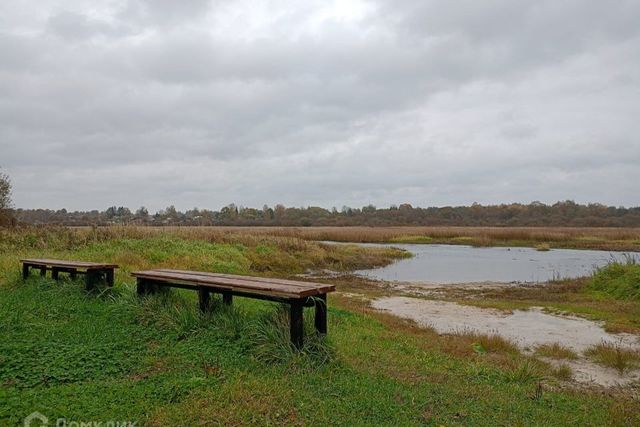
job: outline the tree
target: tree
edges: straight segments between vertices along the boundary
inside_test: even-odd
[[[140,219],[145,219],[145,220],[149,217],[149,213],[147,208],[143,206],[142,206],[136,211],[135,216]]]
[[[14,221],[13,215],[11,210],[12,206],[11,191],[12,187],[10,179],[8,175],[0,172],[0,226],[12,225]]]

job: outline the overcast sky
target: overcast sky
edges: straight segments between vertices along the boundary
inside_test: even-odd
[[[565,200],[640,206],[640,1],[511,0],[249,1],[168,0],[122,1],[2,1],[0,5],[0,167],[13,178],[15,206],[29,208],[103,209],[109,205],[146,206],[153,211],[173,204],[178,208],[217,208],[230,203],[258,207],[276,204],[333,207],[409,203],[422,206]]]

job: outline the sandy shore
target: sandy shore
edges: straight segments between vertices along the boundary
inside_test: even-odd
[[[629,372],[621,376],[613,369],[595,364],[581,355],[590,346],[604,342],[612,343],[623,347],[640,350],[639,336],[629,334],[612,334],[605,331],[599,323],[573,316],[563,316],[545,313],[539,308],[509,312],[464,305],[450,302],[400,296],[391,296],[377,299],[371,302],[371,306],[377,309],[387,311],[398,316],[416,321],[420,325],[431,327],[442,334],[468,331],[483,334],[496,334],[508,339],[517,345],[525,352],[533,353],[536,347],[542,344],[559,343],[577,352],[581,357],[575,361],[544,359],[553,364],[567,363],[574,371],[574,379],[580,382],[611,386],[622,385],[640,380],[640,370]]]

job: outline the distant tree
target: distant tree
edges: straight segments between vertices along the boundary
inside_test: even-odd
[[[14,224],[15,221],[11,210],[12,206],[12,202],[11,195],[12,185],[10,179],[8,175],[0,172],[0,226],[5,226]]]
[[[175,219],[178,217],[178,213],[174,205],[171,205],[164,210],[166,216],[171,219]]]
[[[116,206],[112,206],[108,208],[107,208],[105,212],[105,216],[107,219],[111,219],[115,217],[117,214],[117,208]]]
[[[270,222],[274,217],[274,211],[269,206],[265,204],[262,209],[262,218],[264,223]]]
[[[362,210],[363,213],[375,214],[376,212],[376,208],[374,205],[370,204],[368,205],[363,207]]]
[[[136,212],[135,214],[136,218],[141,219],[147,219],[149,215],[149,212],[147,208],[143,206],[141,206]]]
[[[237,219],[238,217],[238,209],[236,205],[232,203],[226,206],[221,209],[220,214],[221,219],[225,220],[226,221],[233,221]]]
[[[283,220],[285,216],[286,210],[285,206],[281,204],[277,204],[274,209],[274,216],[278,223],[279,222]]]

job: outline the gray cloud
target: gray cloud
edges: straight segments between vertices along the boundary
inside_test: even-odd
[[[120,204],[158,209],[170,204],[217,208],[229,202],[255,206],[278,203],[329,206],[402,203],[429,205],[570,199],[637,206],[635,183],[640,177],[640,26],[640,5],[634,1],[526,1],[494,0],[489,2],[375,1],[305,2],[123,1],[6,3],[0,9],[0,165],[13,177],[16,206],[88,209]]]

